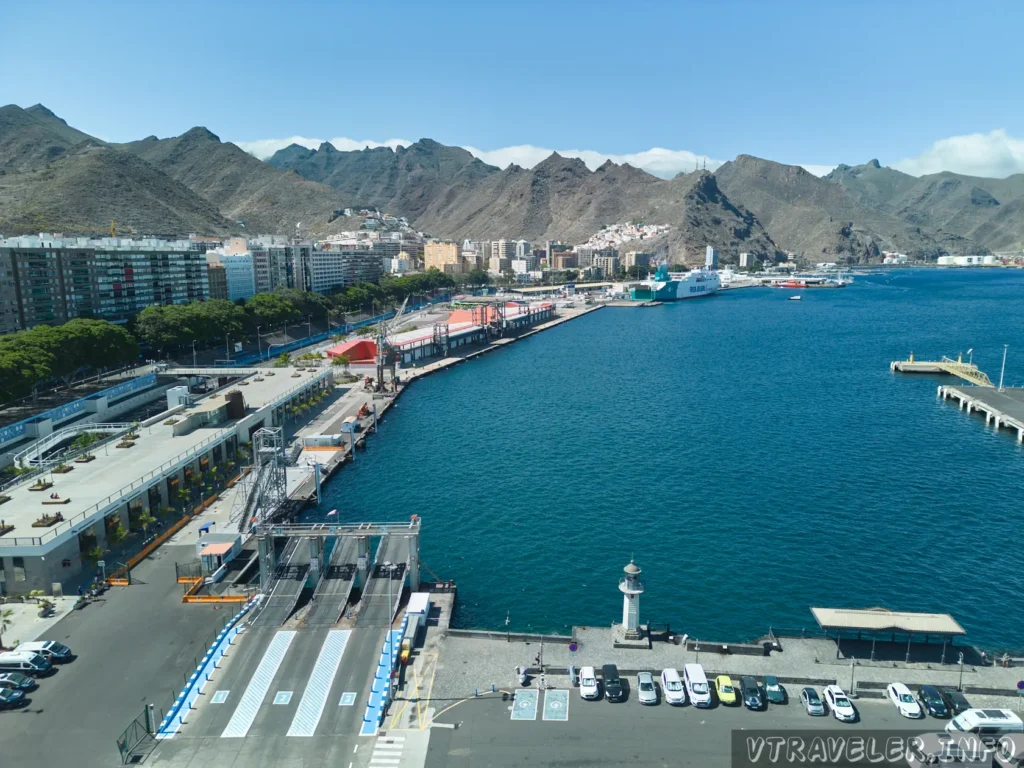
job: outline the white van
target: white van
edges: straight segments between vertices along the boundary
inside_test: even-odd
[[[710,707],[712,703],[709,684],[702,666],[698,664],[685,664],[684,669],[684,682],[689,699],[694,706],[702,708]]]
[[[16,652],[25,652],[36,653],[42,656],[52,663],[59,663],[71,660],[73,656],[70,648],[56,641],[33,641],[19,644],[14,650]]]
[[[38,653],[26,651],[12,651],[0,653],[0,673],[9,672],[15,672],[34,677],[39,677],[50,673],[52,666],[50,662]]]
[[[945,730],[954,733],[968,733],[976,735],[986,743],[993,744],[1002,737],[1013,734],[1024,734],[1024,722],[1013,711],[1004,709],[969,709],[952,718],[946,726]]]

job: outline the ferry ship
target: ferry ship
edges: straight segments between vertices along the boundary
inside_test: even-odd
[[[702,268],[684,272],[669,272],[667,263],[662,263],[658,267],[653,277],[630,286],[630,295],[633,300],[642,301],[673,301],[712,295],[717,292],[721,284],[717,271]]]

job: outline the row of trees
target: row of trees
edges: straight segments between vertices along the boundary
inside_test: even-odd
[[[122,327],[102,320],[75,319],[58,326],[42,326],[26,331],[0,336],[0,398],[6,401],[25,396],[50,383],[69,384],[91,372],[118,367],[137,360],[139,352],[137,341]]]

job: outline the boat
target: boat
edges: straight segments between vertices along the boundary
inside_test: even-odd
[[[633,284],[630,288],[630,296],[635,301],[673,301],[712,295],[720,289],[721,282],[717,271],[704,268],[694,269],[687,272],[669,272],[667,263],[662,263],[657,268],[653,277]]]
[[[788,297],[788,300],[793,301],[799,301],[803,298],[802,297],[801,295],[792,295]]]

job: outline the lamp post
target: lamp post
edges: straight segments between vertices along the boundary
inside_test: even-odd
[[[964,656],[963,652],[959,652],[958,657],[958,663],[960,667],[959,680],[957,690],[962,692],[962,682],[964,662]]]
[[[1003,383],[1005,371],[1005,365],[1007,353],[1008,345],[1004,343],[1004,353],[1002,362],[1002,366],[998,391],[1002,392],[1004,388],[1003,387]]]
[[[225,337],[225,346],[227,359],[230,360],[230,351],[229,338],[230,334],[226,332]]]
[[[196,356],[196,348],[195,350],[196,339],[191,342],[192,346],[193,366],[195,368],[197,367]]]
[[[307,316],[307,339],[311,338],[311,314]]]
[[[260,335],[261,326],[257,326],[256,331],[257,331],[258,351],[258,359],[262,359]]]

